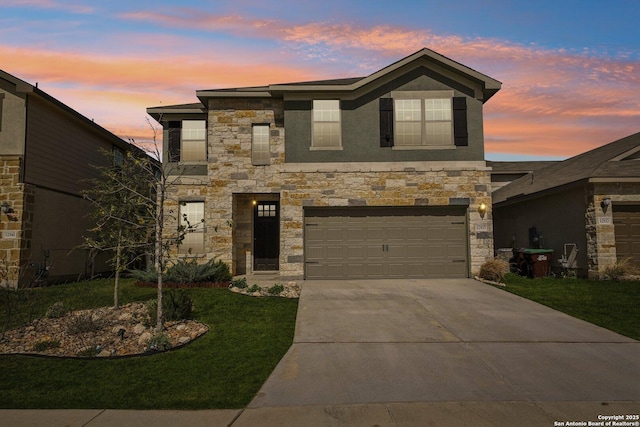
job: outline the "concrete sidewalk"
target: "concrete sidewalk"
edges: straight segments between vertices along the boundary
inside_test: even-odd
[[[196,427],[227,427],[282,426],[286,427],[315,426],[376,426],[385,427],[424,426],[554,426],[554,422],[569,421],[597,422],[602,415],[638,414],[638,404],[634,402],[618,402],[605,404],[596,402],[408,402],[404,403],[270,407],[240,410],[166,411],[96,410],[0,410],[0,425],[7,427],[169,427],[183,426]]]
[[[481,426],[554,426],[556,422],[600,422],[601,416],[640,415],[640,343],[630,339],[473,280],[456,280],[348,281],[316,281],[303,283],[293,345],[251,403],[243,410],[205,411],[118,411],[111,410],[29,411],[0,410],[0,426],[232,426],[439,426],[458,425]]]

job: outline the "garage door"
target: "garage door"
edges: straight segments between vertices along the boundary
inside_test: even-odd
[[[640,267],[640,206],[614,206],[613,218],[615,229],[616,247],[617,259],[620,261],[630,258],[632,262],[635,266]]]
[[[305,263],[307,279],[392,278],[441,278],[468,277],[466,208],[375,208],[305,209]]]

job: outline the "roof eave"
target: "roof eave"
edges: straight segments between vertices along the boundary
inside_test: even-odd
[[[347,94],[352,93],[363,87],[378,81],[384,81],[384,78],[407,66],[423,58],[427,58],[477,83],[482,89],[482,102],[485,102],[501,89],[503,83],[428,49],[425,48],[364,78],[360,78],[352,84],[273,84],[265,87],[247,88],[240,88],[236,90],[200,90],[195,92],[197,96],[205,105],[208,98],[260,98],[283,97],[285,93],[318,93]]]

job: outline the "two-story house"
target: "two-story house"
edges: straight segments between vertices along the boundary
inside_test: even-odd
[[[19,280],[27,283],[37,277],[53,280],[75,279],[111,269],[105,262],[106,256],[95,256],[87,250],[77,249],[93,225],[88,217],[90,203],[82,198],[81,192],[90,184],[85,180],[98,176],[93,165],[103,165],[106,159],[99,149],[112,150],[122,153],[131,150],[132,146],[37,87],[0,70],[0,233],[0,261],[9,267],[8,276],[0,279],[13,285]]]
[[[490,170],[484,161],[483,104],[501,88],[500,82],[425,48],[366,77],[227,89],[197,90],[200,103],[149,108],[147,112],[164,127],[164,161],[176,164],[178,173],[166,208],[177,213],[166,223],[169,230],[179,227],[178,220],[200,225],[186,236],[178,252],[185,256],[216,257],[230,264],[235,274],[277,270],[282,278],[310,279],[468,277],[493,255]]]

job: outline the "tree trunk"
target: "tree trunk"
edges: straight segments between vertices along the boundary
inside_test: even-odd
[[[162,290],[163,282],[163,270],[164,266],[163,257],[163,238],[164,212],[165,190],[163,183],[159,184],[159,198],[157,206],[158,218],[156,226],[156,254],[157,278],[157,316],[156,331],[160,332],[164,329],[163,320],[163,294]]]
[[[119,308],[119,284],[120,274],[122,262],[122,246],[121,242],[122,238],[122,232],[121,228],[118,232],[118,240],[116,250],[115,274],[114,285],[114,308],[117,309]]]

